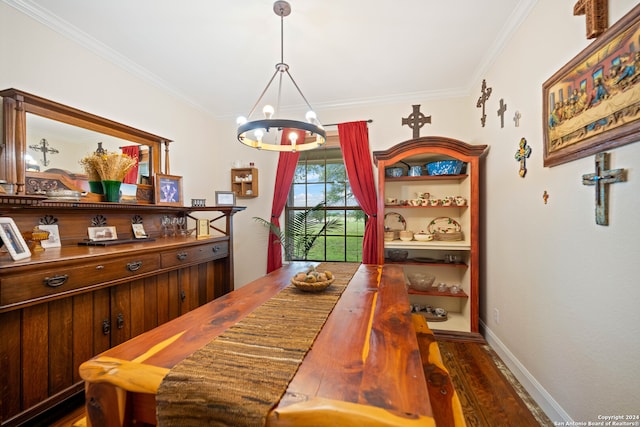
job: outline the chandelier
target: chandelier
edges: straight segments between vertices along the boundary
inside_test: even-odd
[[[291,13],[291,7],[287,1],[278,0],[274,3],[273,10],[281,19],[281,55],[280,62],[275,65],[276,70],[251,110],[247,117],[240,117],[236,120],[238,125],[237,134],[238,140],[249,147],[272,151],[302,151],[317,148],[324,144],[326,140],[325,132],[310,104],[304,96],[289,71],[289,66],[283,61],[283,27],[284,17]],[[298,93],[304,101],[309,110],[306,114],[306,121],[287,119],[276,117],[277,109],[270,105],[265,105],[263,109],[264,118],[250,120],[253,114],[276,77],[279,76],[277,103],[279,109],[283,79],[287,75]],[[285,137],[291,145],[282,144],[282,135],[284,131],[288,132]],[[304,136],[300,142],[299,138],[300,135]]]

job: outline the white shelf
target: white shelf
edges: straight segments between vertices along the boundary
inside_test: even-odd
[[[384,241],[384,248],[403,249],[418,249],[441,250],[470,250],[471,248],[470,243],[466,241],[431,241],[427,242],[411,241],[406,242],[399,240],[395,240],[391,241]]]
[[[438,321],[434,322],[430,321],[427,321],[429,328],[433,330],[444,330],[451,331],[470,332],[470,326],[468,317],[461,313],[451,312],[447,312],[448,319],[445,321]],[[424,313],[418,312],[419,315]]]

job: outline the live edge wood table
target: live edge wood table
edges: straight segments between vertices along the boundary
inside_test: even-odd
[[[401,268],[396,266],[354,265],[355,272],[282,395],[265,417],[263,425],[271,426],[364,426],[435,426]],[[156,404],[162,402],[156,394],[167,374],[179,364],[245,319],[288,287],[293,274],[315,264],[297,262],[285,266],[232,292],[105,352],[81,365],[80,372],[85,382],[87,421],[90,426],[157,425]],[[203,425],[193,421],[166,423],[172,425]],[[260,387],[260,378],[256,378],[254,387]],[[331,268],[332,262],[322,265]]]

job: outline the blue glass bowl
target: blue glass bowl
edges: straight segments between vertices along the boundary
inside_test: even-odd
[[[425,165],[428,175],[455,175],[460,174],[464,165],[464,162],[457,160],[444,160],[442,161],[432,162]]]
[[[404,175],[404,169],[400,167],[390,167],[385,169],[385,175],[388,177],[400,177]]]

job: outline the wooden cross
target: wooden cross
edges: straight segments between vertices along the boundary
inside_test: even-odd
[[[515,152],[515,159],[520,162],[520,166],[519,175],[524,178],[527,172],[526,165],[526,159],[530,156],[531,152],[531,148],[527,144],[526,138],[521,138],[519,145],[519,149]]]
[[[30,146],[28,147],[37,151],[41,151],[43,154],[43,162],[42,162],[44,166],[49,166],[50,162],[47,158],[47,153],[56,154],[60,151],[54,148],[50,147],[49,148],[49,144],[47,140],[43,138],[39,144],[28,145]]]
[[[607,0],[579,0],[574,6],[573,14],[576,16],[586,14],[586,35],[587,39],[596,38],[608,28],[608,4]]]
[[[598,153],[595,158],[595,165],[596,173],[582,175],[583,185],[594,185],[596,190],[596,195],[595,199],[596,205],[596,224],[601,225],[608,225],[608,213],[607,184],[626,181],[625,169],[608,170],[608,153]]]
[[[507,108],[507,104],[504,103],[503,99],[500,99],[500,107],[497,111],[497,115],[500,116],[501,122],[501,128],[504,128],[504,113],[506,112]]]
[[[477,108],[482,107],[482,111],[481,124],[483,128],[486,122],[485,105],[486,102],[489,98],[492,92],[492,88],[488,88],[486,84],[486,80],[483,78],[481,90],[481,95],[477,102]]]
[[[413,138],[419,138],[420,130],[426,123],[431,123],[431,116],[426,116],[420,112],[420,105],[413,105],[413,112],[406,118],[402,118],[402,125],[408,125],[413,131]]]

